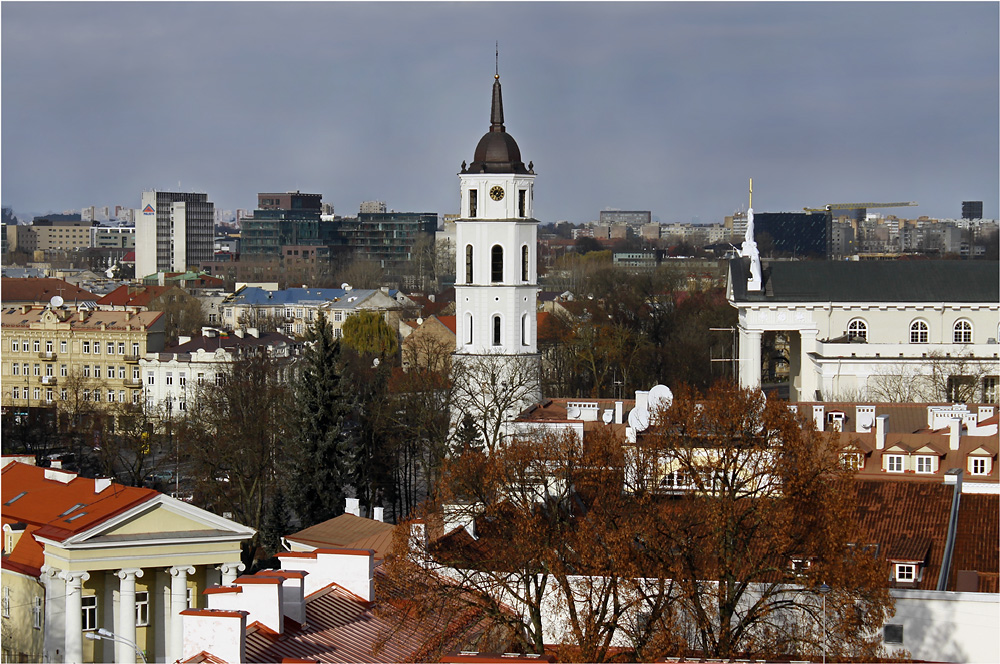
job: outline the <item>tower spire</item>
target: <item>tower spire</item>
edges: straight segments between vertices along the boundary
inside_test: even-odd
[[[499,80],[498,65],[498,43],[497,41],[496,48],[495,81],[494,79],[492,97],[491,120],[490,132],[505,132],[502,101],[501,88]]]

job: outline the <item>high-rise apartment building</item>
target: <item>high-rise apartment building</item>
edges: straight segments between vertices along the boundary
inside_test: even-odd
[[[331,223],[321,221],[322,194],[306,194],[296,191],[284,193],[258,193],[258,207],[250,217],[241,220],[241,253],[248,257],[277,258],[281,256],[281,247],[288,245],[322,245],[328,242]]]
[[[205,194],[154,191],[143,191],[141,208],[136,224],[136,276],[144,276],[161,271],[182,272],[213,259],[214,251],[214,205]]]

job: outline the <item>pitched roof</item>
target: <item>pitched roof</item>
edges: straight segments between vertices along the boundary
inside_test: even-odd
[[[319,548],[368,549],[374,550],[376,559],[382,559],[391,548],[394,525],[346,513],[289,535],[284,539]]]
[[[14,278],[4,277],[0,286],[0,301],[5,305],[20,303],[30,303],[47,304],[53,296],[60,296],[68,303],[79,301],[92,301],[96,299],[96,295],[60,279],[54,278]]]
[[[26,525],[25,529],[13,551],[3,557],[3,567],[14,569],[10,564],[37,571],[44,559],[42,547],[35,536],[61,541],[106,521],[119,514],[154,498],[160,494],[151,489],[128,487],[106,481],[99,485],[97,480],[79,477],[68,471],[44,468],[13,461],[3,468],[0,500],[3,504],[2,523],[6,525],[20,522]]]
[[[98,305],[115,306],[148,307],[152,300],[175,288],[175,285],[155,286],[136,286],[124,284],[96,301]]]
[[[162,351],[167,354],[174,354],[193,353],[199,350],[214,351],[220,348],[225,349],[258,347],[259,346],[276,346],[282,344],[292,344],[296,343],[291,337],[275,332],[260,332],[257,337],[246,333],[242,338],[235,333],[226,333],[213,336],[204,336],[195,337],[187,342]]]
[[[428,635],[415,630],[404,630],[385,640],[384,646],[376,651],[376,646],[393,627],[377,614],[372,603],[366,602],[336,584],[332,583],[308,596],[306,600],[306,626],[285,622],[289,627],[282,636],[256,626],[248,627],[246,639],[246,657],[248,662],[278,662],[287,658],[312,660],[318,662],[394,662],[411,661]]]
[[[759,302],[776,301],[801,302],[963,302],[996,303],[1000,292],[1000,263],[993,261],[926,260],[868,261],[777,261],[766,263],[763,269],[764,289],[760,292],[747,292],[748,264],[743,258],[730,260],[730,283],[735,301]]]
[[[87,330],[110,330],[125,331],[128,326],[133,330],[150,328],[163,317],[163,313],[156,311],[146,311],[135,313],[123,311],[88,311],[84,316],[84,320],[80,320],[80,315],[67,310],[56,310],[64,323],[68,323],[72,331]],[[25,313],[19,308],[5,308],[0,315],[3,327],[7,327],[29,329],[32,323],[38,323],[49,308],[35,306]]]

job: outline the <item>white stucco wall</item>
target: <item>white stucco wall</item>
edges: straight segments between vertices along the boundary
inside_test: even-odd
[[[914,659],[953,662],[1000,662],[1000,594],[912,590],[891,590],[896,602],[896,615],[886,623],[903,625],[903,649],[908,650]],[[886,645],[890,652],[899,649]]]

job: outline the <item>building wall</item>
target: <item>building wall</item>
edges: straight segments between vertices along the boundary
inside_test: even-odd
[[[44,604],[36,604],[40,598],[44,603],[44,588],[36,578],[4,569],[2,569],[2,590],[5,606],[5,611],[2,617],[2,639],[3,661],[8,662],[24,661],[31,662],[42,662],[44,618]],[[41,610],[36,623],[36,612]]]
[[[885,644],[890,653],[907,650],[914,660],[956,662],[1000,662],[1000,641],[997,637],[997,627],[1000,623],[1000,595],[991,593],[947,592],[894,589],[890,591],[896,602],[895,615],[886,624],[903,625],[903,644]]]

